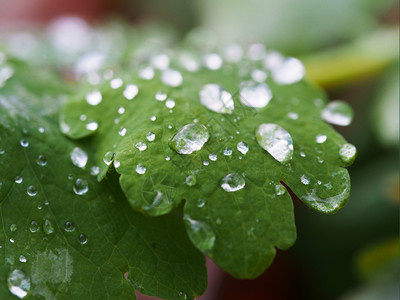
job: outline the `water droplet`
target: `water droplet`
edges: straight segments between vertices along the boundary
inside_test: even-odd
[[[38,192],[35,186],[31,185],[27,187],[27,193],[29,196],[33,196],[37,195]]]
[[[344,164],[345,163],[347,165],[351,164],[355,159],[357,154],[357,150],[355,146],[351,144],[347,143],[340,148],[339,153],[340,158]]]
[[[321,113],[321,115],[322,119],[329,123],[336,125],[343,126],[347,126],[351,124],[353,117],[353,111],[351,106],[347,103],[343,101],[338,100],[330,102],[326,107],[325,107]]]
[[[225,46],[223,50],[224,57],[226,61],[233,63],[237,63],[238,62],[242,59],[243,55],[243,50],[241,46],[237,44],[230,44],[226,46]]]
[[[206,202],[206,200],[201,198],[199,199],[198,199],[197,203],[197,207],[201,208],[205,206]]]
[[[291,119],[296,120],[297,120],[299,116],[298,115],[298,114],[293,112],[289,112],[287,116]]]
[[[237,150],[243,154],[244,155],[248,152],[249,148],[249,146],[245,143],[242,141],[238,143],[237,146]]]
[[[152,132],[148,132],[146,135],[146,139],[150,142],[154,141],[155,139],[155,134]]]
[[[317,182],[318,185],[321,185],[322,183],[319,179]]]
[[[13,242],[14,244],[15,240],[14,238],[10,238],[9,240],[12,244]]]
[[[11,224],[10,226],[10,230],[11,232],[15,232],[17,229],[17,225],[15,224]]]
[[[199,151],[208,140],[210,136],[207,129],[204,125],[197,123],[192,123],[184,126],[177,132],[169,142],[169,146],[179,154],[190,154],[196,151]]]
[[[112,162],[115,156],[115,153],[111,152],[108,152],[104,155],[103,160],[106,165],[110,165]]]
[[[25,148],[29,146],[29,142],[25,139],[21,139],[20,141],[20,145]]]
[[[99,173],[100,172],[100,168],[97,166],[93,166],[91,169],[90,175],[91,174],[93,176],[97,176]]]
[[[263,44],[259,43],[256,43],[249,45],[248,52],[249,59],[254,61],[263,59],[265,57],[266,51],[265,47]]]
[[[146,174],[145,173],[147,169],[146,168],[146,166],[145,168],[142,164],[138,164],[136,167],[136,172],[140,175]]]
[[[27,262],[27,258],[23,255],[20,255],[19,260],[21,263],[26,263]]]
[[[86,166],[88,159],[87,153],[85,151],[78,147],[76,147],[71,151],[70,156],[71,160],[74,165],[80,168],[84,168]]]
[[[259,83],[251,81],[247,81],[240,84],[241,88],[240,89],[240,95],[239,100],[240,98],[241,103],[247,106],[257,108],[262,108],[268,105],[272,97],[272,93],[269,87],[264,83]]]
[[[278,125],[269,123],[270,124],[261,124],[256,131],[256,137],[259,145],[264,149],[278,161],[284,164],[288,163],[292,159],[293,153],[293,141],[289,133],[285,129]]]
[[[96,122],[90,122],[86,124],[86,129],[90,131],[94,131],[97,130],[98,126],[98,123]]]
[[[282,195],[286,193],[286,189],[282,184],[279,184],[275,185],[275,194],[278,196]]]
[[[266,72],[262,71],[264,70],[255,69],[257,70],[253,70],[251,74],[252,79],[257,82],[264,82],[266,80],[267,76]]]
[[[135,146],[138,150],[142,152],[146,150],[147,149],[147,145],[146,144],[142,142],[139,142],[135,144]]]
[[[133,84],[128,84],[123,92],[124,97],[128,100],[132,100],[135,96],[136,97],[139,91],[138,86]]]
[[[86,100],[89,105],[95,106],[99,104],[102,100],[102,95],[100,91],[96,90],[93,91],[86,94]]]
[[[327,136],[325,135],[317,135],[315,140],[317,144],[318,143],[323,143],[327,140]]]
[[[199,93],[200,99],[201,104],[210,110],[220,113],[226,113],[231,114],[234,109],[234,102],[231,94],[225,90],[219,85],[215,84],[207,84],[201,89]]]
[[[153,68],[149,66],[147,67],[145,67],[139,70],[139,77],[144,80],[150,80],[154,78],[155,73]]]
[[[75,227],[74,223],[73,223],[69,221],[68,221],[66,222],[65,222],[64,226],[64,230],[67,232],[71,232],[75,231]]]
[[[45,166],[47,164],[47,160],[45,156],[43,155],[39,155],[37,159],[37,161],[36,161],[39,166]]]
[[[127,129],[123,127],[119,129],[118,134],[121,136],[125,136],[127,132]]]
[[[198,220],[194,220],[185,214],[184,218],[185,222],[189,228],[188,232],[189,236],[194,243],[199,249],[203,251],[207,251],[212,249],[214,245],[216,237],[211,227],[206,223],[202,221]]]
[[[43,225],[43,232],[47,235],[49,235],[53,233],[54,231],[54,227],[51,221],[47,219],[46,219]]]
[[[211,70],[216,70],[220,69],[223,63],[223,61],[221,57],[218,54],[214,53],[210,53],[203,56],[203,62],[205,67]]]
[[[163,84],[173,87],[177,87],[181,85],[183,81],[183,78],[180,72],[176,70],[168,69],[166,70],[164,70],[161,75],[161,80]]]
[[[222,220],[219,218],[216,219],[216,224],[218,225],[222,224]]]
[[[124,114],[125,112],[125,108],[123,107],[119,107],[118,110],[118,114]]]
[[[15,178],[15,182],[18,184],[22,183],[23,181],[23,177],[19,176],[18,176]]]
[[[170,161],[170,157],[168,156],[166,157],[165,158],[166,161]]]
[[[186,177],[185,181],[186,185],[190,186],[194,186],[196,184],[197,180],[195,176],[194,175],[190,175]]]
[[[151,64],[156,68],[160,70],[165,70],[169,67],[170,61],[170,59],[168,55],[166,54],[160,54],[153,56],[151,59]]]
[[[305,75],[305,69],[302,63],[298,59],[294,58],[288,58],[280,64],[272,69],[272,75],[275,81],[279,84],[286,85],[295,83],[303,79]]]
[[[110,86],[112,89],[116,89],[120,88],[123,84],[123,80],[120,78],[114,78],[116,79],[112,79],[110,82]]]
[[[83,121],[87,120],[87,116],[85,114],[81,114],[80,116],[80,120]]]
[[[44,133],[44,131],[45,131],[43,127],[39,127],[38,130],[40,133]]]
[[[80,195],[82,195],[88,192],[88,184],[87,180],[82,178],[78,178],[75,182],[73,186],[73,190],[75,194]]]
[[[22,299],[23,298],[27,295],[30,289],[31,285],[30,278],[22,271],[18,269],[15,269],[14,271],[9,274],[7,281],[8,287],[11,293],[16,296]]]
[[[217,154],[213,153],[209,154],[209,159],[212,161],[216,161],[217,159]]]
[[[116,169],[120,167],[121,164],[120,161],[119,161],[116,159],[114,159],[113,165],[114,163],[114,168],[116,168]]]
[[[168,99],[165,104],[166,107],[170,109],[174,108],[175,106],[175,101],[171,99]]]
[[[154,116],[151,116],[150,120],[154,122],[156,120],[156,116],[152,115]]]
[[[306,157],[306,154],[304,152],[300,152],[300,156],[302,157]]]
[[[228,156],[232,155],[233,152],[232,149],[228,148],[226,148],[223,150],[223,154],[226,156]]]
[[[207,166],[211,163],[209,161],[205,160],[204,162],[203,160],[203,165],[206,166]]]
[[[40,227],[38,223],[39,222],[32,220],[34,221],[31,221],[29,228],[30,232],[34,233],[38,231]]]
[[[304,174],[300,177],[300,181],[305,185],[307,185],[311,182],[310,181],[309,175],[308,177],[306,174]]]
[[[83,233],[79,234],[78,238],[79,242],[83,245],[87,243],[88,241],[88,240],[87,236]]]
[[[324,161],[321,157],[317,157],[317,159],[318,163],[322,164]]]
[[[161,91],[158,91],[155,95],[155,99],[158,101],[165,101],[167,98],[167,94]]]
[[[240,175],[237,173],[230,173],[221,180],[221,186],[225,191],[230,192],[234,192],[243,189],[246,183],[244,178]]]

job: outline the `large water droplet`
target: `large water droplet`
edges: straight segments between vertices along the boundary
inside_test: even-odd
[[[310,179],[308,175],[304,174],[300,177],[301,184],[302,182],[305,186],[306,185],[310,184]]]
[[[231,94],[225,90],[219,85],[215,84],[207,84],[201,89],[199,93],[200,99],[201,104],[207,108],[215,112],[222,113],[226,113],[231,114],[234,109],[234,102]]]
[[[317,135],[315,140],[317,144],[318,143],[323,143],[327,140],[327,136],[325,135],[320,135],[322,134],[318,135]]]
[[[30,289],[31,285],[30,278],[22,271],[17,269],[15,270],[9,274],[7,281],[8,287],[11,293],[22,299],[23,298],[27,295]]]
[[[321,116],[325,121],[335,125],[346,126],[350,125],[352,121],[353,117],[353,111],[351,106],[347,103],[343,101],[337,100],[329,103],[324,109],[321,113]]]
[[[145,168],[142,164],[138,164],[136,167],[136,172],[140,175],[146,174],[145,173],[147,169],[146,168],[146,166]]]
[[[73,223],[69,221],[68,221],[66,222],[65,222],[64,226],[64,230],[67,232],[73,232],[75,230],[75,226],[74,223]]]
[[[245,143],[242,141],[238,143],[237,146],[237,150],[243,154],[244,155],[248,152],[249,148],[249,146]]]
[[[285,164],[289,162],[292,158],[293,154],[293,141],[291,136],[285,129],[278,125],[269,123],[267,124],[262,124],[257,128],[256,133],[256,137],[259,145],[275,158],[278,161]]]
[[[76,147],[71,151],[70,156],[71,160],[74,165],[80,168],[84,168],[85,167],[88,160],[88,157],[86,152],[80,148],[78,147]]]
[[[166,85],[173,87],[177,87],[181,85],[183,81],[183,78],[180,72],[176,70],[168,69],[164,71],[163,71],[161,75],[161,81]]]
[[[45,166],[47,164],[47,160],[45,156],[43,155],[39,155],[37,159],[37,161],[36,161],[39,166]]]
[[[27,187],[27,193],[29,196],[33,196],[37,195],[38,192],[35,186],[31,185]]]
[[[246,183],[245,180],[240,174],[236,173],[230,173],[221,180],[221,186],[225,191],[230,192],[234,192],[243,189]]]
[[[177,132],[169,142],[169,146],[179,154],[190,154],[196,151],[199,151],[208,140],[210,136],[207,129],[204,125],[197,123],[192,123],[184,126]]]
[[[54,231],[54,227],[51,221],[47,219],[46,219],[43,225],[43,232],[47,235],[49,235],[53,233]]]
[[[124,97],[128,100],[132,100],[137,95],[139,91],[138,86],[133,84],[128,84],[123,92]]]
[[[146,150],[147,149],[147,145],[146,144],[142,142],[139,142],[135,144],[135,146],[138,150],[142,152]]]
[[[357,154],[357,150],[355,146],[351,144],[347,143],[340,148],[339,153],[340,158],[344,164],[349,165],[355,160]]]
[[[212,161],[216,161],[218,157],[217,158],[217,154],[213,153],[212,153],[210,154],[209,155],[209,159]]]
[[[169,99],[165,102],[165,106],[170,109],[174,108],[175,106],[175,101],[173,99]]]
[[[20,145],[25,148],[27,148],[29,146],[29,142],[25,139],[21,139],[20,141]]]
[[[87,103],[93,106],[95,106],[99,104],[102,100],[102,95],[100,91],[96,90],[94,90],[86,95],[86,99]]]
[[[251,107],[258,108],[262,108],[268,105],[272,97],[272,93],[269,87],[264,83],[259,83],[251,81],[241,82],[240,95],[240,101],[245,105]]]
[[[82,178],[78,178],[75,182],[73,186],[73,190],[75,194],[80,195],[82,195],[88,192],[88,184],[87,180]]]
[[[154,141],[155,139],[155,134],[152,132],[148,132],[146,135],[146,139],[150,142]]]
[[[184,218],[185,222],[189,228],[188,232],[189,236],[193,242],[199,249],[203,251],[207,251],[212,249],[214,245],[216,237],[211,227],[206,223],[202,221],[198,220],[194,220],[185,214]]]

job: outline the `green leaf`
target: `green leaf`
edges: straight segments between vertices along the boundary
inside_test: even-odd
[[[94,163],[87,143],[80,145],[89,155],[87,164],[82,168],[75,166],[71,160],[71,151],[78,146],[59,132],[58,123],[46,109],[55,99],[42,98],[41,106],[35,101],[36,97],[25,90],[23,99],[12,96],[25,88],[21,86],[15,90],[9,89],[5,86],[0,97],[0,218],[1,222],[0,245],[0,299],[16,299],[11,293],[31,299],[136,299],[135,290],[145,294],[168,299],[191,299],[203,293],[206,286],[206,270],[203,256],[190,242],[185,232],[182,220],[172,215],[156,218],[148,218],[132,210],[114,178],[110,176],[100,185],[90,173]],[[27,74],[15,74],[19,79]]]
[[[350,190],[350,178],[345,167],[351,164],[355,157],[355,147],[349,144],[329,125],[322,121],[321,114],[326,102],[325,95],[303,81],[286,85],[283,81],[291,79],[285,73],[282,79],[256,58],[244,59],[238,63],[224,63],[222,68],[206,67],[190,72],[179,67],[180,50],[171,53],[171,68],[180,70],[183,77],[183,84],[174,87],[162,80],[163,75],[174,82],[174,74],[157,70],[153,80],[144,80],[139,77],[136,69],[115,76],[114,80],[120,76],[124,82],[121,86],[110,88],[115,82],[105,81],[99,86],[88,87],[65,104],[60,117],[62,131],[72,138],[80,138],[91,135],[91,142],[96,150],[96,161],[101,169],[98,179],[102,181],[113,164],[119,176],[120,184],[132,207],[148,215],[157,216],[169,213],[185,199],[184,214],[187,232],[193,243],[232,275],[242,278],[253,278],[262,273],[271,262],[275,254],[275,247],[286,249],[294,243],[296,237],[292,203],[289,194],[279,182],[283,182],[309,206],[323,213],[334,213],[346,203]],[[279,125],[291,135],[294,149],[287,152],[284,161],[276,158],[260,146],[256,138],[256,129],[265,123]],[[233,96],[234,110],[225,93],[226,103],[218,109],[213,102],[208,103],[210,109],[200,103],[199,94],[206,84],[218,84]],[[265,82],[267,86],[246,82],[249,92],[239,91],[244,82],[250,80],[254,69],[268,76]],[[91,106],[86,97],[95,90],[100,90],[102,101]],[[133,98],[129,100],[123,94],[131,83],[139,89],[134,88]],[[185,147],[185,137],[197,145],[189,151]],[[98,123],[96,130],[87,130],[87,123]],[[156,95],[159,91],[167,95],[156,100]],[[202,58],[191,53],[194,63]],[[272,100],[268,103],[268,88],[272,93]],[[277,158],[282,153],[278,147]],[[297,64],[295,60],[286,61]],[[277,54],[271,53],[271,59]],[[200,124],[196,127],[188,124]],[[208,134],[202,132],[205,127]]]

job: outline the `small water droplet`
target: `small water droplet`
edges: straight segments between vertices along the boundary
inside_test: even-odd
[[[252,79],[257,82],[264,82],[266,80],[267,76],[266,72],[262,71],[264,70],[257,69],[255,70],[253,70],[251,74]]]
[[[248,152],[249,148],[249,146],[245,143],[242,141],[238,143],[237,146],[237,150],[243,154],[244,155]]]
[[[216,224],[218,225],[222,224],[222,220],[219,218],[216,219]]]
[[[154,115],[150,117],[150,120],[154,122],[156,119],[156,115],[155,117]]]
[[[319,179],[317,182],[318,185],[321,185],[322,183]]]
[[[15,178],[15,182],[18,184],[22,183],[23,181],[23,177],[19,176],[18,176]]]
[[[217,159],[217,154],[213,153],[209,154],[209,159],[212,161],[216,161]]]
[[[139,70],[139,77],[144,80],[150,80],[154,78],[155,73],[153,68],[149,66],[148,66]]]
[[[327,136],[325,135],[317,135],[315,141],[317,142],[315,143],[320,143],[320,144],[325,142],[327,140]]]
[[[357,154],[357,150],[355,146],[351,144],[347,143],[340,148],[339,152],[339,156],[343,163],[344,163],[347,165],[351,164],[355,159]]]
[[[151,58],[151,64],[157,69],[161,70],[165,70],[169,67],[170,61],[170,59],[168,55],[164,53],[163,54],[159,54],[155,55]]]
[[[102,102],[102,95],[100,91],[96,90],[93,91],[86,94],[86,100],[89,105],[95,106]]]
[[[43,225],[43,232],[47,235],[49,235],[53,233],[54,231],[54,227],[51,221],[47,219],[46,219]]]
[[[305,184],[303,185],[307,185],[310,183],[310,179],[309,176],[308,176],[305,174],[303,174],[300,178],[301,183]]]
[[[30,232],[33,233],[37,232],[40,228],[40,227],[38,223],[39,222],[32,220],[34,221],[31,221],[29,228]]]
[[[87,236],[83,233],[82,233],[78,235],[78,239],[81,244],[83,245],[87,243],[88,241],[88,240]]]
[[[321,157],[317,157],[317,159],[318,163],[322,164],[324,161]]]
[[[139,89],[137,85],[133,84],[128,84],[123,92],[123,96],[128,100],[131,100],[137,96],[139,91]]]
[[[40,133],[44,133],[45,129],[43,127],[39,127],[38,130]]]
[[[180,72],[176,70],[168,69],[166,70],[164,70],[161,75],[161,80],[163,84],[173,87],[177,87],[181,85],[183,81],[183,78]]]
[[[47,160],[45,156],[43,155],[39,155],[36,161],[39,166],[45,166],[47,164]]]
[[[114,163],[114,168],[116,168],[116,169],[120,167],[121,164],[120,161],[119,161],[116,159],[114,159],[113,165]]]
[[[211,227],[206,223],[202,221],[198,220],[194,220],[185,214],[184,218],[185,222],[189,228],[188,234],[191,239],[198,248],[203,251],[207,251],[212,249],[214,245],[216,237]]]
[[[221,180],[221,186],[225,191],[230,192],[235,192],[244,188],[246,183],[244,178],[240,175],[237,173],[230,173]]]
[[[269,87],[264,83],[260,83],[251,81],[247,81],[240,84],[240,95],[239,100],[240,98],[241,103],[247,106],[257,108],[262,108],[268,105],[272,97],[272,93]]]
[[[225,46],[223,50],[223,53],[225,60],[231,63],[236,63],[240,61],[242,59],[243,55],[243,50],[241,46],[237,44],[230,44],[226,46]]]
[[[291,119],[293,120],[297,120],[299,116],[298,115],[298,114],[293,112],[289,112],[287,116]]]
[[[147,169],[142,164],[138,164],[136,167],[136,172],[140,175],[141,175],[145,174]]]
[[[302,157],[306,157],[306,154],[304,152],[300,152],[300,156]]]
[[[11,232],[15,232],[17,229],[17,225],[15,224],[11,224],[10,226],[10,230]]]
[[[118,134],[121,136],[125,136],[127,132],[127,129],[123,127],[119,129]]]
[[[104,155],[103,160],[106,165],[110,165],[112,162],[115,156],[115,153],[111,152],[108,152]]]
[[[37,195],[38,192],[35,186],[31,185],[27,187],[27,193],[29,196],[33,196]]]
[[[20,145],[25,148],[29,146],[29,142],[25,139],[21,139],[20,141]]]
[[[201,149],[208,140],[210,136],[207,129],[204,125],[197,123],[192,123],[184,126],[173,136],[169,143],[169,146],[178,153],[186,155],[186,154],[190,154]]]
[[[256,131],[256,137],[259,145],[264,149],[278,161],[284,164],[288,163],[292,159],[293,153],[293,141],[290,135],[285,129],[278,125],[269,123],[270,124],[261,124]]]
[[[170,161],[171,158],[168,156],[166,156],[165,159],[166,161]]]
[[[123,84],[123,80],[120,78],[114,78],[116,79],[112,79],[110,82],[110,86],[112,89],[116,89],[120,88]]]
[[[82,178],[77,178],[73,186],[73,190],[76,195],[82,195],[88,192],[88,184],[87,180]]]
[[[100,168],[97,166],[93,166],[91,169],[90,175],[91,174],[93,176],[97,176],[99,173],[100,172]]]
[[[205,160],[204,162],[203,160],[203,165],[206,166],[207,166],[211,163],[209,161]]]
[[[233,152],[232,149],[228,148],[226,148],[223,150],[223,154],[226,156],[228,156],[232,155]]]
[[[218,54],[214,53],[210,53],[203,56],[203,62],[205,67],[211,70],[217,70],[221,68],[223,63],[223,61],[221,57]]]
[[[142,142],[139,142],[135,144],[135,146],[138,150],[142,152],[146,150],[147,149],[147,145],[146,144]]]
[[[165,106],[170,109],[174,108],[175,106],[175,101],[171,99],[169,99],[165,102]]]
[[[206,200],[201,198],[199,199],[198,199],[197,203],[197,207],[201,208],[205,206],[206,202]]]
[[[275,194],[279,196],[284,194],[286,193],[286,189],[282,184],[279,184],[275,185]]]
[[[119,107],[118,110],[118,114],[122,114],[121,115],[125,113],[125,108],[123,107]]]
[[[70,156],[71,160],[74,165],[80,168],[84,168],[86,166],[88,159],[87,153],[85,151],[78,147],[76,147],[71,151]]]
[[[7,284],[9,289],[12,294],[22,299],[23,298],[27,295],[30,290],[31,286],[30,278],[22,271],[18,269],[15,269],[14,271],[10,273],[7,280]]]
[[[343,126],[347,126],[351,124],[353,117],[353,111],[351,106],[346,102],[338,100],[330,102],[322,111],[321,114],[322,119],[329,123],[336,125]]]
[[[298,59],[294,58],[288,58],[280,64],[272,69],[272,75],[275,81],[279,84],[286,85],[295,83],[303,79],[305,75],[305,69],[302,63]]]
[[[255,61],[260,60],[264,58],[266,53],[266,50],[264,45],[260,43],[254,43],[248,46],[248,56],[250,59],[251,60]]]
[[[80,116],[80,120],[83,121],[87,120],[87,116],[85,114],[81,114]]]
[[[96,131],[98,127],[98,123],[96,122],[90,122],[86,124],[86,129],[90,131]]]
[[[26,263],[27,262],[27,258],[23,255],[20,255],[19,260],[21,263]]]
[[[155,99],[158,101],[165,101],[167,98],[167,94],[161,91],[158,91],[155,95]]]
[[[150,142],[154,141],[155,139],[155,134],[152,132],[148,132],[146,135],[146,139]]]
[[[66,222],[65,222],[64,226],[64,230],[67,232],[71,232],[75,231],[75,227],[74,223],[73,223],[69,221],[68,221]]]
[[[234,102],[231,94],[225,90],[219,85],[215,84],[208,84],[203,86],[199,93],[200,100],[201,104],[210,110],[214,111],[214,112],[231,114],[234,109]]]
[[[194,186],[196,184],[197,180],[195,176],[194,175],[190,175],[186,177],[185,182],[187,186]]]

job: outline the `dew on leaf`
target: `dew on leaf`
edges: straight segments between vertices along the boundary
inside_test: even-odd
[[[38,192],[35,186],[31,185],[27,187],[27,193],[29,196],[33,196],[37,195]]]
[[[230,173],[221,180],[221,188],[228,192],[235,192],[244,188],[246,183],[245,180],[240,174],[236,173]]]
[[[317,134],[315,141],[320,144],[325,142],[327,140],[327,136],[325,135],[320,135],[322,134],[318,135]]]
[[[166,161],[170,161],[171,158],[168,156],[166,156],[165,159]]]
[[[197,200],[197,207],[201,208],[205,206],[206,202],[206,200],[202,198],[201,198]]]
[[[155,139],[155,134],[152,132],[148,132],[146,135],[146,139],[150,142],[154,141]]]
[[[196,184],[197,180],[195,176],[194,175],[190,175],[186,177],[185,182],[187,186],[194,186]]]
[[[209,154],[209,159],[212,161],[216,161],[217,159],[217,154],[213,153]]]
[[[104,155],[103,160],[106,165],[110,165],[113,160],[115,156],[115,153],[111,152],[108,152]]]
[[[112,79],[110,82],[110,86],[112,89],[116,89],[120,88],[123,84],[123,80],[120,78],[114,78],[116,79]]]
[[[257,82],[264,82],[266,80],[267,76],[266,72],[262,71],[264,70],[257,69],[255,70],[253,70],[251,74],[252,79]]]
[[[142,164],[138,164],[136,167],[136,172],[140,175],[146,174],[145,173],[147,169],[146,168],[146,166],[145,168]]]
[[[81,114],[80,116],[80,120],[83,121],[87,120],[87,116],[85,114]]]
[[[322,119],[329,123],[336,125],[343,126],[347,126],[351,124],[353,117],[353,111],[351,106],[346,102],[338,100],[330,102],[322,111],[321,114]]]
[[[78,241],[81,242],[79,243],[83,245],[87,243],[88,242],[88,238],[87,237],[84,233],[80,233],[78,236]]]
[[[179,299],[184,300],[188,299],[187,298],[187,294],[182,291],[180,291],[178,295],[179,295]]]
[[[209,161],[205,160],[204,162],[203,160],[203,165],[206,166],[207,166],[211,163]]]
[[[124,127],[123,127],[119,129],[118,134],[121,136],[125,136],[127,132],[127,129]]]
[[[220,69],[223,63],[223,61],[219,54],[214,53],[210,53],[203,56],[203,62],[205,67],[211,70],[216,70]]]
[[[230,44],[225,47],[224,46],[223,52],[225,60],[232,63],[236,63],[238,62],[242,59],[243,55],[243,50],[241,46],[237,44]]]
[[[250,59],[251,60],[255,61],[260,60],[264,58],[266,53],[266,50],[264,45],[260,43],[254,43],[250,45],[247,51],[248,52],[248,56]]]
[[[19,176],[18,175],[15,179],[15,183],[19,184],[23,182],[23,177]]]
[[[161,91],[158,91],[155,95],[155,99],[158,101],[165,101],[167,98],[167,94]]]
[[[310,179],[308,175],[304,174],[303,175],[302,174],[300,178],[301,184],[302,182],[305,186],[306,185],[310,184]]]
[[[287,116],[291,119],[293,120],[297,120],[299,116],[298,115],[298,114],[293,112],[289,112]]]
[[[47,160],[45,156],[43,155],[39,155],[36,161],[39,166],[45,166],[47,164]]]
[[[344,162],[346,164],[351,164],[354,160],[356,156],[357,152],[357,150],[355,146],[351,144],[347,143],[343,145],[342,146],[339,151],[339,156],[343,163]]]
[[[162,83],[168,86],[175,87],[177,87],[181,85],[183,81],[183,78],[180,72],[176,70],[168,69],[166,70],[164,70],[161,75],[161,79]]]
[[[131,84],[127,85],[123,92],[123,96],[128,100],[131,100],[136,97],[139,91],[138,86],[134,84]]]
[[[240,84],[240,95],[239,100],[240,98],[241,103],[247,106],[257,108],[262,108],[268,105],[272,97],[272,93],[269,87],[265,83],[261,83],[250,81],[245,81]]]
[[[161,70],[165,70],[169,67],[170,61],[170,59],[168,55],[166,54],[160,54],[153,56],[151,59],[151,64],[157,69]]]
[[[154,115],[150,117],[150,120],[154,122],[156,119],[156,115],[155,117]]]
[[[208,84],[203,86],[199,93],[200,103],[210,110],[220,113],[226,113],[231,114],[234,109],[234,102],[231,94],[225,90],[219,85],[215,84]]]
[[[75,226],[74,223],[73,223],[69,221],[68,221],[64,223],[64,230],[67,232],[72,232],[75,230]]]
[[[116,169],[120,167],[121,164],[119,160],[115,159],[113,163],[114,167],[115,169],[116,167]]]
[[[173,136],[169,143],[169,146],[178,153],[186,155],[200,150],[208,140],[210,136],[206,126],[198,123],[192,123],[184,126]]]
[[[89,105],[95,106],[102,102],[102,95],[100,91],[96,90],[93,91],[86,94],[86,100]]]
[[[78,147],[76,147],[71,151],[70,156],[71,160],[74,165],[80,168],[84,168],[86,166],[88,159],[87,153],[85,151]]]
[[[257,128],[256,133],[256,137],[259,145],[271,155],[278,161],[284,164],[288,163],[292,159],[293,153],[293,141],[291,136],[285,129],[278,125],[270,123],[266,124],[262,124]]]
[[[303,79],[305,75],[305,69],[302,63],[298,59],[294,58],[288,58],[280,64],[272,69],[272,76],[277,83],[283,85],[292,84],[297,82]]]
[[[232,155],[233,152],[232,149],[228,148],[226,148],[223,150],[223,154],[226,156],[228,156]]]
[[[145,67],[139,70],[139,77],[144,80],[150,80],[154,78],[155,73],[153,68],[149,66],[147,67]]]
[[[125,112],[125,108],[123,107],[119,107],[118,110],[118,114],[124,114]]]
[[[11,224],[9,229],[10,229],[11,232],[15,232],[17,229],[17,225],[15,224]]]
[[[165,106],[170,109],[174,108],[175,106],[175,101],[171,99],[169,99],[165,102]]]
[[[21,263],[26,263],[27,262],[27,258],[23,255],[20,255],[19,260]]]
[[[279,184],[275,185],[275,194],[278,196],[282,195],[286,193],[286,189],[282,184]]]
[[[30,232],[33,233],[37,232],[40,228],[40,227],[37,221],[32,220],[29,227]]]
[[[88,183],[86,179],[82,178],[78,178],[74,183],[73,188],[74,193],[77,195],[82,195],[88,192]]]
[[[20,145],[25,148],[29,146],[29,142],[25,139],[21,139],[20,141]]]
[[[300,152],[300,156],[304,158],[305,156],[306,158],[306,154],[304,152]]]
[[[142,142],[139,142],[135,144],[135,147],[141,152],[145,151],[147,149],[147,145],[146,144]]]
[[[238,143],[237,146],[237,150],[244,155],[248,152],[249,148],[249,146],[245,143],[242,141]]]
[[[17,269],[14,269],[9,275],[7,280],[7,284],[9,289],[12,294],[22,299],[23,298],[27,295],[30,290],[31,286],[31,282],[29,277],[21,270]]]
[[[97,176],[99,173],[100,172],[100,168],[97,166],[93,166],[91,169],[90,175],[91,174],[93,176]]]
[[[43,127],[39,127],[38,130],[40,133],[44,133],[44,131],[45,131]]]
[[[206,223],[202,221],[198,220],[194,220],[185,214],[184,218],[185,222],[189,228],[189,236],[194,243],[199,249],[203,251],[207,251],[212,249],[214,245],[216,237],[211,227]]]
[[[43,232],[47,235],[49,235],[53,233],[54,231],[54,227],[51,221],[47,219],[44,221],[43,228]]]
[[[86,129],[90,131],[94,131],[97,130],[98,126],[98,123],[96,122],[90,122],[86,124]]]

